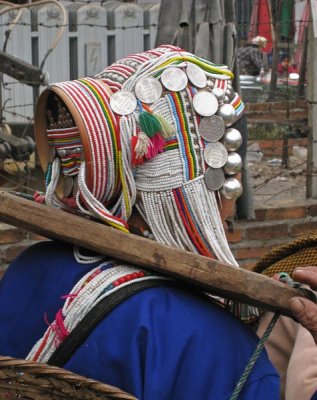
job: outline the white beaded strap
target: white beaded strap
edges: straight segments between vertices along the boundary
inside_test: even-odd
[[[136,282],[141,282],[150,279],[164,279],[169,280],[171,279],[151,274],[142,270],[126,265],[114,265],[114,261],[106,261],[93,269],[79,280],[67,297],[63,307],[57,314],[55,319],[50,325],[43,336],[34,346],[28,355],[27,359],[44,363],[48,361],[52,355],[62,342],[86,315],[102,300],[106,297],[119,290]]]

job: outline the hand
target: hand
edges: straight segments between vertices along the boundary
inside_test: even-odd
[[[294,316],[306,329],[310,331],[317,345],[317,305],[311,301],[307,299],[298,297],[293,297],[289,302],[290,308]],[[298,269],[294,270],[292,277],[294,280],[309,285],[312,290],[317,290],[317,267],[306,267],[302,269]]]

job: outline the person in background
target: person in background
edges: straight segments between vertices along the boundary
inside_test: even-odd
[[[278,75],[281,76],[287,76],[292,73],[297,73],[297,70],[295,66],[290,63],[290,61],[289,56],[285,55],[284,55],[281,60],[277,67]]]
[[[251,43],[249,43],[245,46],[238,49],[237,53],[237,57],[239,69],[241,75],[248,75],[257,76],[261,73],[261,69],[265,70],[266,66],[264,60],[263,52],[260,50],[265,48],[267,44],[267,39],[261,36],[257,36],[252,39]]]

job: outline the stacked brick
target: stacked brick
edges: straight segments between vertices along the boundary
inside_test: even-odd
[[[307,205],[281,208],[276,208],[260,209],[256,210],[256,218],[252,221],[238,221],[235,225],[233,231],[228,234],[228,238],[230,245],[237,260],[241,267],[248,269],[252,269],[257,261],[270,250],[276,246],[287,243],[302,235],[313,231],[317,231],[317,204],[312,204]]]

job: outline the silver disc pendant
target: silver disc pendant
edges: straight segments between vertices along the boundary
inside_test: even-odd
[[[182,90],[185,89],[188,83],[188,79],[187,76],[183,70],[179,68],[173,67],[169,67],[171,68],[166,68],[161,75],[161,81],[165,88],[171,91],[177,92]]]
[[[209,167],[206,171],[204,176],[205,182],[207,189],[215,191],[215,190],[219,190],[222,186],[225,180],[225,175],[222,168],[213,168]]]
[[[231,104],[224,104],[220,105],[218,110],[218,114],[224,121],[226,126],[232,124],[234,121],[236,116],[236,112],[234,108]]]
[[[196,65],[192,63],[188,63],[187,68],[186,66],[186,71],[189,81],[196,87],[201,88],[205,88],[207,84],[207,78],[204,72],[201,68]]]
[[[238,149],[241,146],[242,142],[242,136],[240,132],[236,129],[234,128],[230,128],[225,131],[222,141],[228,151],[234,151]]]
[[[160,82],[156,79],[152,77],[146,77],[141,79],[136,83],[135,88],[135,94],[138,99],[142,102],[148,104],[153,103],[159,99],[161,97],[162,93],[162,86]]]
[[[217,111],[218,107],[218,102],[216,97],[210,92],[206,91],[202,91],[200,92],[195,94],[193,100],[193,105],[196,112],[200,115],[206,117],[214,115]]]
[[[130,92],[122,90],[115,93],[110,97],[110,106],[113,111],[117,114],[122,115],[128,115],[132,113],[136,109],[137,105],[137,100],[134,94]]]
[[[238,179],[234,178],[229,178],[227,179],[226,179],[220,191],[222,195],[226,198],[231,200],[236,199],[241,196],[242,192],[243,191],[242,186]]]
[[[204,158],[206,162],[210,167],[215,168],[219,168],[223,167],[226,163],[228,158],[228,153],[225,147],[222,143],[218,142],[214,142],[212,143],[208,143],[204,150]]]
[[[217,141],[224,135],[225,131],[225,125],[223,119],[216,115],[211,115],[213,116],[203,118],[200,123],[199,126],[199,130],[200,134],[205,140],[209,142],[213,142]]]
[[[242,167],[242,159],[240,155],[238,153],[234,152],[229,152],[227,161],[223,168],[225,173],[228,175],[234,175],[241,171]]]

